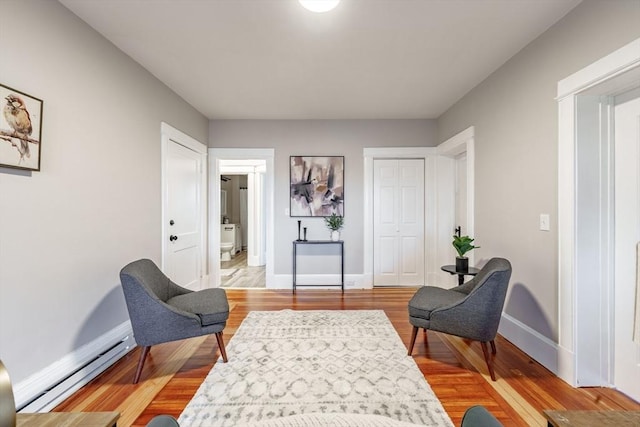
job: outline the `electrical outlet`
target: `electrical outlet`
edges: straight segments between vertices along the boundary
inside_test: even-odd
[[[539,229],[542,231],[550,231],[550,218],[549,214],[540,214],[539,225]]]

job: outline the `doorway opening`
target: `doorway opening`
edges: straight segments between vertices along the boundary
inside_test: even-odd
[[[264,174],[266,167],[264,160],[220,160],[221,183],[220,228],[220,245],[221,249],[220,264],[220,286],[226,288],[266,288],[264,245],[265,240],[264,203]]]
[[[452,245],[452,236],[456,234],[474,237],[475,172],[475,128],[472,126],[443,142],[437,147],[436,170],[436,226],[435,237],[437,241],[435,249],[436,268],[431,278],[432,285],[449,288],[458,284],[456,277],[441,270],[439,266],[451,264],[455,258],[456,254]],[[467,255],[470,265],[474,265],[474,255],[472,251]]]
[[[638,391],[624,390],[616,380],[616,375],[634,379],[640,362],[636,360],[631,369],[619,366],[615,356],[617,319],[616,293],[620,292],[616,268],[619,260],[616,251],[616,189],[621,183],[617,174],[616,156],[615,106],[617,97],[636,88],[640,79],[640,38],[558,82],[559,136],[558,230],[559,248],[558,276],[559,332],[557,375],[573,386],[612,386],[638,400]],[[617,157],[629,160],[633,154],[618,152]],[[636,355],[640,346],[635,343]],[[635,179],[627,176],[627,182]]]
[[[274,173],[274,149],[248,149],[210,148],[209,152],[210,180],[210,226],[209,262],[211,273],[211,286],[217,286],[248,288],[267,287],[273,286],[274,282],[273,268],[274,264],[273,241],[274,230],[273,199]],[[235,253],[227,259],[223,255],[221,249],[221,240],[226,226],[237,225],[238,230],[233,238],[224,237],[235,242],[231,250]],[[241,204],[246,197],[246,219],[243,227]],[[223,177],[229,181],[223,181]]]

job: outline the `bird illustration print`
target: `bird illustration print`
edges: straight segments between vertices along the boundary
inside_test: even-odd
[[[29,143],[27,139],[31,134],[33,130],[31,119],[24,102],[21,98],[14,94],[11,94],[5,97],[6,103],[3,110],[4,117],[11,128],[13,127],[14,135],[20,142],[19,146],[17,145],[21,160],[25,157],[29,158],[30,154]]]

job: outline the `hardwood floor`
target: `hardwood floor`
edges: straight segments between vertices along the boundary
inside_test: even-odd
[[[500,336],[496,339],[497,353],[495,358],[496,382],[490,380],[479,343],[429,331],[427,343],[419,333],[413,353],[414,359],[457,427],[465,410],[472,405],[483,404],[506,426],[547,426],[541,414],[542,409],[607,410],[640,410],[640,404],[613,390],[605,388],[572,388]],[[215,335],[153,346],[138,385],[131,384],[140,350],[136,348],[104,373],[57,407],[54,411],[121,411],[119,426],[143,426],[157,414],[169,414],[177,417],[192,397],[218,357]],[[411,328],[407,315],[407,302],[415,292],[415,288],[377,289],[372,290],[346,290],[343,296],[338,290],[299,290],[295,296],[288,291],[252,290],[226,290],[233,307],[225,332],[225,342],[229,341],[249,311],[290,309],[301,310],[326,309],[333,310],[364,309],[383,309],[406,345],[411,335]]]
[[[265,266],[256,267],[247,265],[247,251],[241,251],[234,256],[230,261],[220,261],[221,275],[221,287],[226,288],[260,288],[264,289],[266,280],[265,275],[266,270]]]

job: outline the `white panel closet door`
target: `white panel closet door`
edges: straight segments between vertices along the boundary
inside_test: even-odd
[[[374,286],[383,286],[423,285],[425,271],[424,258],[424,161],[420,159],[374,159]]]

